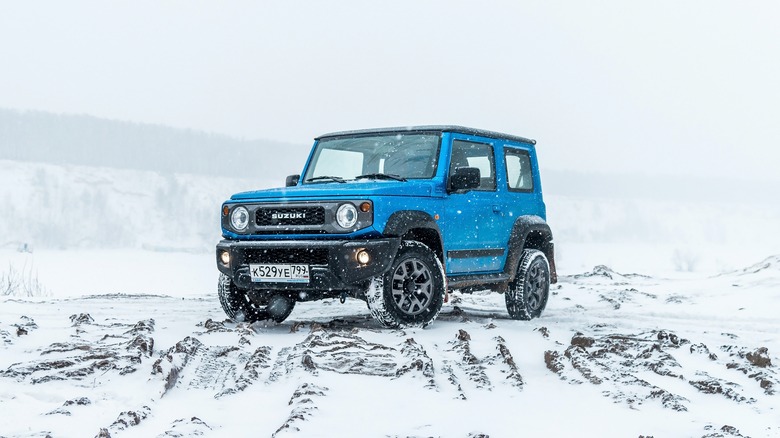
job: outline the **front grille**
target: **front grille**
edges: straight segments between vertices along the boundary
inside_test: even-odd
[[[247,249],[245,253],[245,263],[278,264],[297,264],[320,265],[328,265],[329,253],[328,248],[269,248],[265,249]]]
[[[301,225],[323,225],[325,221],[325,209],[320,205],[315,207],[267,208],[261,208],[256,211],[256,223],[258,226]]]

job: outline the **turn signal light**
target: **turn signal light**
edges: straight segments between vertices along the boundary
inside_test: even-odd
[[[371,203],[367,202],[364,202],[360,204],[360,211],[366,213],[370,211],[371,209]]]

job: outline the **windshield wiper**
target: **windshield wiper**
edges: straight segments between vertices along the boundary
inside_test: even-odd
[[[316,176],[318,177],[314,177],[306,179],[305,182],[310,182],[328,180],[340,183],[346,183],[346,182],[343,178],[335,176]]]
[[[379,173],[371,173],[369,174],[360,175],[354,178],[357,179],[376,179],[391,180],[407,182],[407,179],[398,175],[393,174]]]

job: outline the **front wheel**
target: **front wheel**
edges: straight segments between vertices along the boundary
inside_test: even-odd
[[[295,302],[289,299],[278,295],[271,297],[265,305],[259,305],[249,297],[246,291],[238,289],[233,282],[230,277],[224,274],[220,274],[218,286],[218,295],[223,309],[229,318],[239,322],[245,321],[251,323],[264,320],[271,319],[279,323],[283,321],[289,316],[293,309]]]
[[[546,306],[549,297],[550,275],[549,263],[543,252],[531,249],[525,249],[522,254],[515,279],[510,285],[509,290],[505,295],[507,309],[511,318],[522,320],[528,320],[539,317]]]
[[[442,265],[432,250],[424,244],[414,241],[403,241],[390,268],[385,274],[373,278],[366,294],[369,309],[373,317],[383,325],[392,328],[415,327],[425,327],[435,319],[442,307],[445,289]]]

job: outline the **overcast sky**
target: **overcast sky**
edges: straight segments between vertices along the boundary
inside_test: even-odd
[[[217,132],[249,139],[264,138],[308,144],[314,136],[336,130],[420,124],[460,124],[537,138],[543,167],[559,169],[780,180],[780,2],[697,1],[649,2],[611,1],[465,2],[461,1],[327,2],[278,1],[23,1],[0,2],[0,107],[74,113]]]

